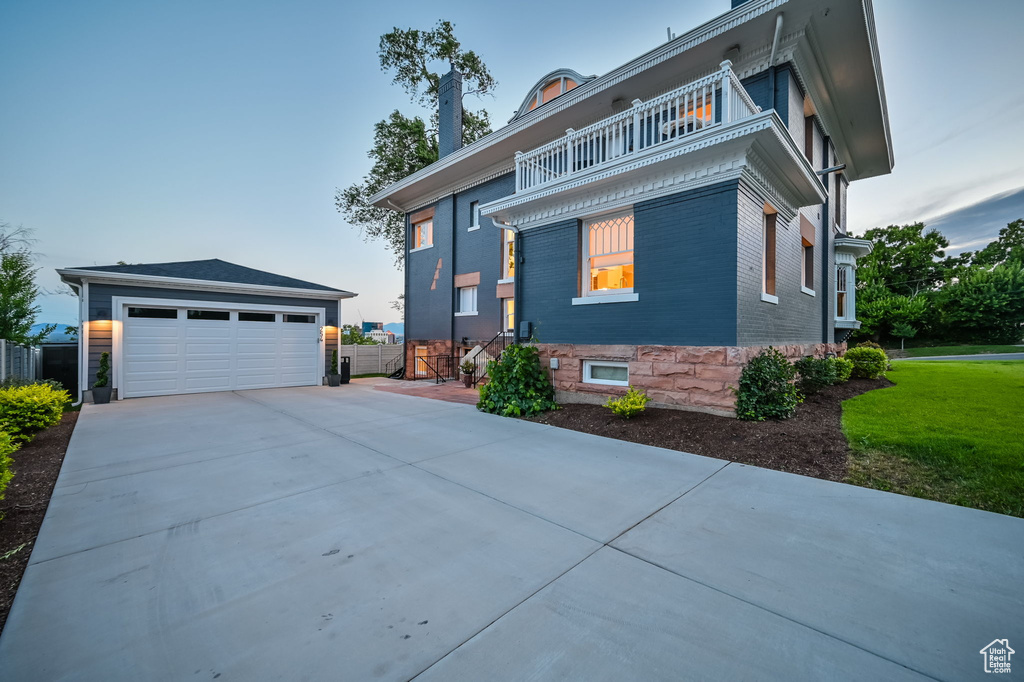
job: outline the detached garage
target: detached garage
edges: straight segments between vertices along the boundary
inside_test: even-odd
[[[341,302],[354,293],[213,259],[170,263],[82,267],[58,270],[59,276],[79,294],[81,327],[79,354],[80,383],[86,391],[94,384],[101,352],[111,353],[111,384],[115,398],[121,398],[322,384],[331,351],[340,347]]]

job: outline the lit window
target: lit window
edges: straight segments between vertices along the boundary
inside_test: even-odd
[[[836,272],[836,309],[835,316],[837,320],[850,320],[854,319],[852,295],[850,286],[853,278],[852,268],[850,266],[842,265],[837,267]]]
[[[415,376],[427,376],[427,364],[425,360],[427,353],[427,348],[424,346],[416,346],[414,351],[415,357],[414,363],[415,367],[414,372]]]
[[[463,287],[458,289],[458,314],[476,314],[477,310],[477,286]]]
[[[607,216],[585,222],[583,228],[584,235],[583,254],[586,264],[583,282],[583,296],[590,296],[627,293],[633,292],[634,280],[633,246],[634,222],[632,212]]]
[[[470,229],[473,229],[479,227],[479,201],[471,201],[470,204]]]
[[[588,383],[621,386],[628,386],[628,363],[624,362],[598,361],[584,360],[583,382]]]
[[[514,232],[511,230],[502,230],[502,254],[503,262],[502,279],[513,279],[515,274]]]
[[[532,110],[538,106],[546,103],[558,96],[576,87],[577,83],[569,78],[563,77],[552,81],[541,87],[536,93],[528,109]]]
[[[763,219],[762,244],[762,278],[763,282],[762,291],[764,295],[774,297],[776,293],[776,232],[777,214],[773,210],[767,213],[767,207]]]
[[[428,219],[414,224],[414,249],[424,248],[432,245],[432,219]]]
[[[814,286],[813,277],[814,251],[814,246],[806,238],[802,238],[803,256],[802,279],[804,289],[813,290]]]
[[[503,299],[502,303],[503,313],[503,330],[514,330],[514,299],[508,298],[510,299]]]

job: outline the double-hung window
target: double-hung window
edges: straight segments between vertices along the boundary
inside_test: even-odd
[[[432,218],[414,223],[413,228],[413,249],[420,249],[432,246]]]
[[[472,231],[480,228],[480,220],[479,201],[471,201],[469,210],[470,212],[470,226],[468,229]]]
[[[853,286],[853,267],[846,265],[839,265],[836,269],[836,287],[835,316],[836,320],[849,321],[855,319],[852,284]]]
[[[514,237],[515,233],[512,230],[502,229],[502,280],[510,280],[514,279],[515,273],[515,256]]]
[[[634,281],[634,217],[631,211],[607,215],[584,221],[583,226],[583,272],[582,291],[583,297],[596,297],[633,293]]]
[[[458,306],[457,315],[477,315],[477,286],[469,286],[467,287],[461,287],[457,289],[458,295]]]

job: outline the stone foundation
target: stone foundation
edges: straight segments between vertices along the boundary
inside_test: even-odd
[[[735,395],[730,388],[738,386],[739,377],[746,362],[767,346],[729,347],[662,346],[537,344],[543,367],[549,368],[551,358],[559,358],[559,370],[549,370],[558,402],[603,403],[609,397],[624,394],[628,388],[586,383],[582,381],[584,360],[611,360],[629,363],[629,382],[633,387],[644,390],[651,399],[651,406],[706,412],[724,416],[735,416]],[[792,361],[811,355],[823,358],[827,353],[843,353],[847,344],[822,344],[780,345],[774,346]]]
[[[405,347],[405,365],[406,369],[405,376],[406,380],[426,379],[426,376],[416,376],[415,369],[415,350],[417,346],[425,346],[427,350],[426,352],[428,356],[441,355],[452,355],[454,351],[454,343],[450,340],[407,340]]]

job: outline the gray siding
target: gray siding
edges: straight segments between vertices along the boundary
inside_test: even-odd
[[[481,205],[513,194],[515,190],[515,180],[513,172],[459,194],[456,198],[455,235],[455,275],[480,271],[480,283],[478,289],[478,315],[456,317],[454,323],[454,340],[460,340],[464,337],[472,341],[488,341],[501,330],[502,314],[500,301],[495,295],[497,283],[501,276],[502,259],[501,246],[502,230],[495,226],[489,218],[481,218],[479,230],[468,231],[471,222],[470,203],[477,200]]]
[[[314,299],[226,293],[183,289],[174,289],[140,286],[125,286],[90,284],[88,317],[90,321],[112,319],[112,296],[119,296],[206,301],[215,301],[263,305],[306,307],[321,307],[326,311],[325,318],[338,318],[338,299]],[[101,352],[112,352],[111,330],[109,325],[98,325],[89,331],[88,383],[85,389],[92,388]],[[331,346],[329,340],[325,367],[329,367]]]
[[[802,268],[802,247],[799,217],[788,224],[779,221],[776,234],[776,294],[779,300],[778,305],[762,301],[762,226],[765,198],[745,183],[741,183],[738,195],[738,266],[737,339],[738,345],[751,345],[817,343],[822,342],[821,303],[819,298],[801,292]],[[816,266],[814,276],[816,294],[820,291],[823,276]],[[816,250],[822,242],[819,226]]]
[[[409,253],[406,260],[407,276],[405,338],[411,340],[451,338],[454,299],[453,290],[453,263],[452,198],[448,197],[434,204],[435,212],[433,223],[433,247]],[[413,235],[410,222],[407,217],[407,239],[411,250]],[[431,288],[435,281],[435,273],[438,273],[435,287]],[[430,206],[417,208],[421,210]]]
[[[609,304],[573,306],[570,300],[580,294],[580,245],[579,222],[574,220],[526,230],[522,236],[523,275],[518,320],[532,322],[536,338],[543,343],[703,345],[734,345],[736,340],[736,258],[737,182],[728,182],[634,205],[635,230],[634,235],[635,290],[640,301]]]

